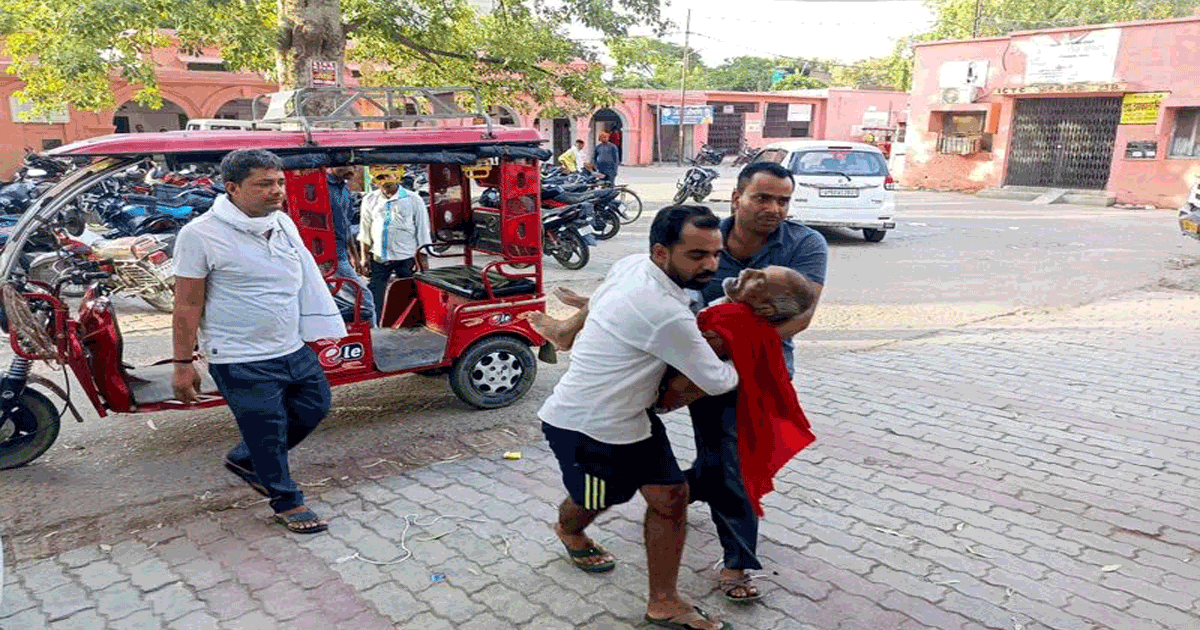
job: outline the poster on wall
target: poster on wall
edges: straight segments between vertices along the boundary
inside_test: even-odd
[[[1015,43],[1017,47],[1025,52],[1027,59],[1025,80],[1027,84],[1062,84],[1096,82],[1100,83],[1109,82],[1114,79],[1115,62],[1121,39],[1121,28],[1108,28],[1089,32],[1081,35],[1039,36]]]
[[[714,107],[703,105],[693,106],[689,105],[684,108],[684,125],[695,125],[712,124]],[[680,124],[679,106],[662,106],[660,109],[660,124],[665,125],[676,125]]]
[[[798,104],[788,104],[787,115],[787,122],[812,122],[813,105],[808,103]]]
[[[1123,96],[1122,103],[1120,125],[1152,125],[1157,123],[1161,104],[1170,92],[1150,92],[1148,93],[1130,93]]]

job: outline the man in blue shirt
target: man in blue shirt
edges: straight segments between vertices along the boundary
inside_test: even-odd
[[[618,148],[609,141],[609,137],[607,133],[601,133],[599,136],[599,143],[594,147],[592,159],[592,163],[596,170],[600,172],[608,183],[614,183],[616,178],[620,161],[620,154]]]
[[[828,252],[825,237],[811,228],[786,220],[794,183],[793,173],[778,164],[759,162],[747,166],[740,172],[732,198],[733,214],[721,222],[724,247],[715,277],[700,291],[705,305],[723,296],[722,280],[735,278],[745,269],[761,269],[774,265],[793,268],[806,280],[805,292],[812,297],[807,309],[776,327],[783,338],[783,353],[790,375],[794,372],[792,336],[806,329],[811,322],[824,284]],[[706,501],[709,505],[724,553],[724,564],[719,576],[719,584],[726,597],[734,601],[753,601],[761,596],[746,571],[762,569],[757,557],[758,518],[748,498],[742,481],[737,442],[737,396],[735,392],[701,399],[689,406],[697,443],[697,460],[687,473],[692,500]]]
[[[335,235],[338,265],[333,277],[346,279],[359,287],[358,292],[362,293],[363,310],[372,314],[372,325],[374,325],[375,309],[373,296],[366,282],[355,270],[355,266],[351,260],[351,255],[357,255],[357,249],[351,242],[350,218],[354,211],[354,202],[347,184],[354,176],[354,169],[350,167],[337,167],[329,169],[327,180]]]

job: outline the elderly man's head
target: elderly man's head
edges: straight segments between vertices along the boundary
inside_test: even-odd
[[[790,268],[779,266],[770,266],[763,269],[745,269],[735,278],[727,278],[724,282],[725,292],[731,301],[744,303],[751,307],[757,314],[773,322],[781,322],[795,317],[809,308],[812,302],[812,297],[807,290],[807,284],[799,273]]]

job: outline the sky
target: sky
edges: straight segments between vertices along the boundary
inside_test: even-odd
[[[731,57],[744,56],[783,56],[805,58],[819,57],[837,59],[849,62],[890,54],[897,38],[924,31],[932,24],[933,16],[920,0],[674,0],[664,8],[665,16],[676,24],[675,30],[662,39],[682,45],[688,8],[692,10],[690,46],[700,52],[706,65],[714,66]],[[572,34],[586,37],[583,33]]]

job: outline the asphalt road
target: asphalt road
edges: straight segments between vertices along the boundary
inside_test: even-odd
[[[849,352],[951,328],[1024,309],[1051,309],[1075,305],[1151,283],[1187,281],[1200,259],[1200,244],[1179,237],[1173,212],[1034,205],[951,194],[901,192],[900,224],[882,243],[870,244],[851,231],[826,231],[831,253],[828,281],[816,321],[798,344],[799,357]],[[83,425],[65,420],[58,442],[46,455],[25,468],[0,472],[0,533],[26,542],[58,536],[78,540],[257,500],[219,466],[223,453],[238,437],[227,410],[218,410],[98,417],[88,409]],[[523,401],[506,409],[483,412],[470,409],[454,397],[443,378],[401,376],[336,389],[332,415],[292,456],[294,474],[301,483],[318,486],[330,479],[359,479],[381,474],[380,467],[439,458],[456,436],[485,430],[535,427],[535,412],[566,366],[540,364],[537,382]],[[546,259],[547,280],[591,292],[614,260],[645,250],[651,213],[669,199],[682,168],[630,168],[621,176],[646,198],[647,213],[613,239],[599,245],[586,269],[569,273]],[[170,353],[168,320],[135,302],[120,302],[129,363],[139,364]],[[710,203],[723,215],[727,210],[731,171],[727,169]],[[12,357],[5,347],[0,364]]]

